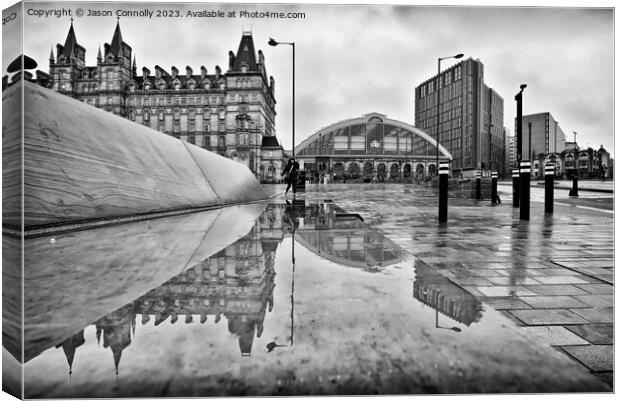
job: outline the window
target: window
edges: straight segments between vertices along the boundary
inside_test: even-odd
[[[164,111],[163,110],[159,110],[158,113],[158,119],[159,121],[163,121],[165,117]]]
[[[461,67],[460,65],[455,68],[455,81],[457,81],[461,79]]]

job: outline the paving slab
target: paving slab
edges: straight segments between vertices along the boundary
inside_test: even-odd
[[[567,275],[562,276],[549,276],[545,277],[541,276],[537,280],[544,284],[585,284],[589,282],[586,277],[578,277]]]
[[[591,344],[600,345],[609,345],[613,344],[613,335],[614,329],[613,324],[587,324],[585,325],[574,325],[566,326],[566,328],[576,334],[590,342]]]
[[[515,310],[510,312],[527,325],[547,325],[570,324],[583,324],[589,321],[571,311],[563,309],[537,309],[535,310]]]
[[[533,296],[525,298],[524,297],[524,301],[531,306],[536,309],[568,308],[577,308],[588,307],[588,305],[570,296]]]
[[[584,318],[591,323],[613,323],[614,314],[613,313],[613,307],[596,307],[592,308],[572,309],[570,310],[575,313]]]
[[[564,285],[561,284],[557,285],[526,285],[526,288],[540,295],[545,295],[549,296],[556,295],[589,295],[590,293],[585,290],[580,288],[575,285],[568,284]]]
[[[536,294],[524,287],[520,286],[502,286],[484,287],[480,286],[475,289],[484,296],[489,297],[496,297],[519,296],[536,296]]]
[[[532,307],[524,302],[524,301],[517,297],[510,297],[508,298],[487,298],[484,302],[492,306],[495,310],[510,309],[510,310],[517,309],[532,309]]]
[[[579,284],[575,286],[586,291],[591,294],[600,295],[613,295],[614,291],[613,285],[609,284]]]
[[[523,327],[523,330],[530,335],[545,343],[553,346],[576,345],[589,345],[590,343],[562,326],[533,326],[529,327]]]
[[[580,296],[574,296],[574,298],[586,304],[591,307],[614,307],[614,299],[613,295],[582,295]]]
[[[613,346],[609,345],[577,345],[573,346],[566,346],[560,347],[565,351],[594,372],[609,371],[613,370],[613,364],[614,360],[613,353]]]

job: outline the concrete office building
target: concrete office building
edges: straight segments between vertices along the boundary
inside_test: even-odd
[[[524,115],[522,119],[522,154],[523,159],[535,160],[539,158],[543,155],[558,154],[564,151],[566,147],[566,138],[564,133],[557,122],[549,112],[543,112],[534,114]],[[531,125],[531,145],[530,140],[530,123]],[[515,132],[517,121],[515,117]]]
[[[454,65],[423,82],[415,88],[415,126],[435,139],[439,130],[439,143],[444,146],[453,157],[451,167],[454,174],[466,176],[474,176],[474,170],[479,168],[490,174],[490,169],[502,170],[505,164],[504,99],[484,82],[484,65],[478,60],[470,58]],[[437,100],[438,89],[441,90],[440,103],[440,125],[437,129]]]

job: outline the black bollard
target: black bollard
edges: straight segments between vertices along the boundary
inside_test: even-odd
[[[476,200],[480,200],[482,199],[481,190],[481,170],[476,170],[475,174],[476,178]]]
[[[519,169],[512,169],[512,185],[513,201],[512,203],[514,208],[518,208],[519,206]]]
[[[573,181],[572,188],[569,192],[569,196],[572,197],[578,197],[578,179],[577,170],[575,169],[573,173]]]
[[[497,187],[498,175],[497,171],[492,171],[491,176],[491,195],[492,205],[496,205],[499,204],[499,198],[497,194]]]
[[[520,220],[530,220],[530,180],[531,176],[530,161],[521,161],[520,166],[520,175],[519,179],[520,185]]]
[[[545,213],[549,214],[553,214],[554,204],[553,206],[554,200],[554,182],[555,168],[553,163],[547,163],[545,166]]]
[[[448,187],[449,167],[449,163],[441,163],[439,171],[439,222],[442,223],[447,222],[448,218]]]

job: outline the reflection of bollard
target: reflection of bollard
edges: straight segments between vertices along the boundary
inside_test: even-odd
[[[480,200],[482,199],[481,190],[481,170],[476,170],[475,174],[476,178],[476,200]]]
[[[545,166],[545,213],[553,214],[554,204],[553,206],[554,198],[554,181],[555,167],[553,163],[547,163]]]
[[[497,171],[492,171],[491,176],[491,196],[492,204],[494,205],[499,204],[499,200],[497,192],[497,185],[498,175]]]
[[[518,208],[519,206],[519,170],[517,169],[513,169],[512,172],[512,185],[513,201],[512,203],[514,208]]]
[[[577,172],[578,171],[574,170],[573,177],[573,183],[572,188],[569,192],[569,196],[572,197],[578,197],[578,177]]]
[[[439,222],[447,222],[448,218],[448,185],[449,163],[441,163],[439,171]]]
[[[520,185],[520,220],[529,220],[530,218],[529,207],[530,209],[530,178],[531,174],[530,165],[530,161],[521,161],[520,166],[520,175],[519,179]]]

